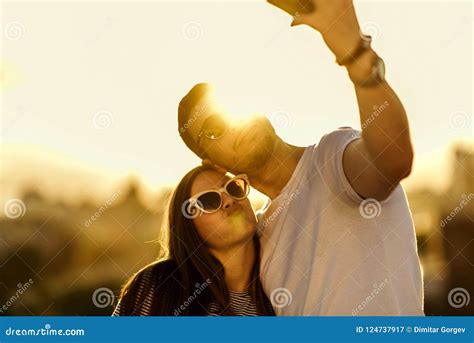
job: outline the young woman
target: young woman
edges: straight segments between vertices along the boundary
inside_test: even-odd
[[[231,178],[209,166],[200,166],[190,171],[181,181],[175,190],[168,208],[168,253],[166,258],[150,264],[131,277],[122,289],[120,300],[113,314],[118,316],[181,315],[238,315],[243,316],[274,315],[272,307],[262,288],[259,278],[259,241],[256,235],[256,218],[248,198],[249,186],[246,176],[241,175]]]

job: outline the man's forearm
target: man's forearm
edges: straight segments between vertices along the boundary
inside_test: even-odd
[[[399,181],[410,173],[413,159],[413,151],[410,136],[408,120],[404,108],[396,94],[386,81],[385,81],[377,87],[371,88],[356,88],[357,99],[359,107],[362,135],[368,151],[372,158],[372,162],[383,174],[392,183]]]
[[[411,169],[413,155],[407,117],[403,106],[395,93],[383,78],[383,64],[374,51],[362,40],[368,38],[361,34],[355,8],[352,0],[312,0],[314,10],[308,13],[291,12],[293,16],[292,26],[303,25],[308,25],[320,33],[329,49],[334,53],[338,64],[348,66],[349,77],[357,86],[362,84],[367,88],[355,87],[356,94],[359,108],[362,131],[362,139],[353,141],[347,147],[343,155],[344,171],[354,189],[361,195],[367,198],[385,199],[392,191],[399,181],[408,175]],[[286,0],[271,0],[272,4],[283,9],[288,12]]]
[[[388,182],[394,183],[408,175],[411,169],[413,155],[408,122],[405,110],[399,98],[387,82],[383,81],[377,87],[355,87],[361,123],[363,140],[371,158],[371,162],[375,165],[386,178]],[[362,39],[357,21],[352,16],[346,20],[337,22],[323,34],[324,40],[336,57],[341,58],[353,52],[358,43]],[[377,56],[371,48],[347,67],[351,80],[365,80],[370,74],[373,61]]]
[[[397,95],[387,82],[383,81],[378,86],[366,88],[355,86],[363,138],[365,140],[367,148],[373,159],[373,163],[387,176],[391,179],[395,179],[407,176],[410,171],[413,157],[413,153],[407,116],[404,107]],[[366,76],[371,65],[371,60],[376,57],[375,53],[371,50],[365,54],[348,68],[349,75],[353,78]]]

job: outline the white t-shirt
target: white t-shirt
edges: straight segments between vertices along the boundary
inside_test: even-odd
[[[414,228],[405,193],[401,185],[397,186],[389,198],[381,202],[361,198],[350,185],[343,171],[342,156],[347,144],[360,137],[360,131],[345,127],[325,135],[317,145],[306,148],[291,178],[280,194],[273,201],[269,201],[257,215],[261,240],[261,276],[263,288],[273,305],[277,315],[423,315],[423,284]]]

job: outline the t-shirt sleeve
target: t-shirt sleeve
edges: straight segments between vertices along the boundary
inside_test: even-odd
[[[314,148],[316,168],[320,174],[325,184],[333,194],[341,200],[347,202],[355,202],[359,203],[364,200],[353,188],[349,182],[344,172],[343,165],[343,154],[348,144],[357,139],[361,138],[361,131],[348,127],[341,127],[336,130],[329,133],[323,136],[318,144]]]

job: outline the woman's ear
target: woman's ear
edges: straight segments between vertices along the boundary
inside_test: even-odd
[[[207,159],[203,159],[202,161],[202,165],[205,166],[210,167],[221,173],[226,174],[227,172],[227,170],[213,163],[211,160]]]

